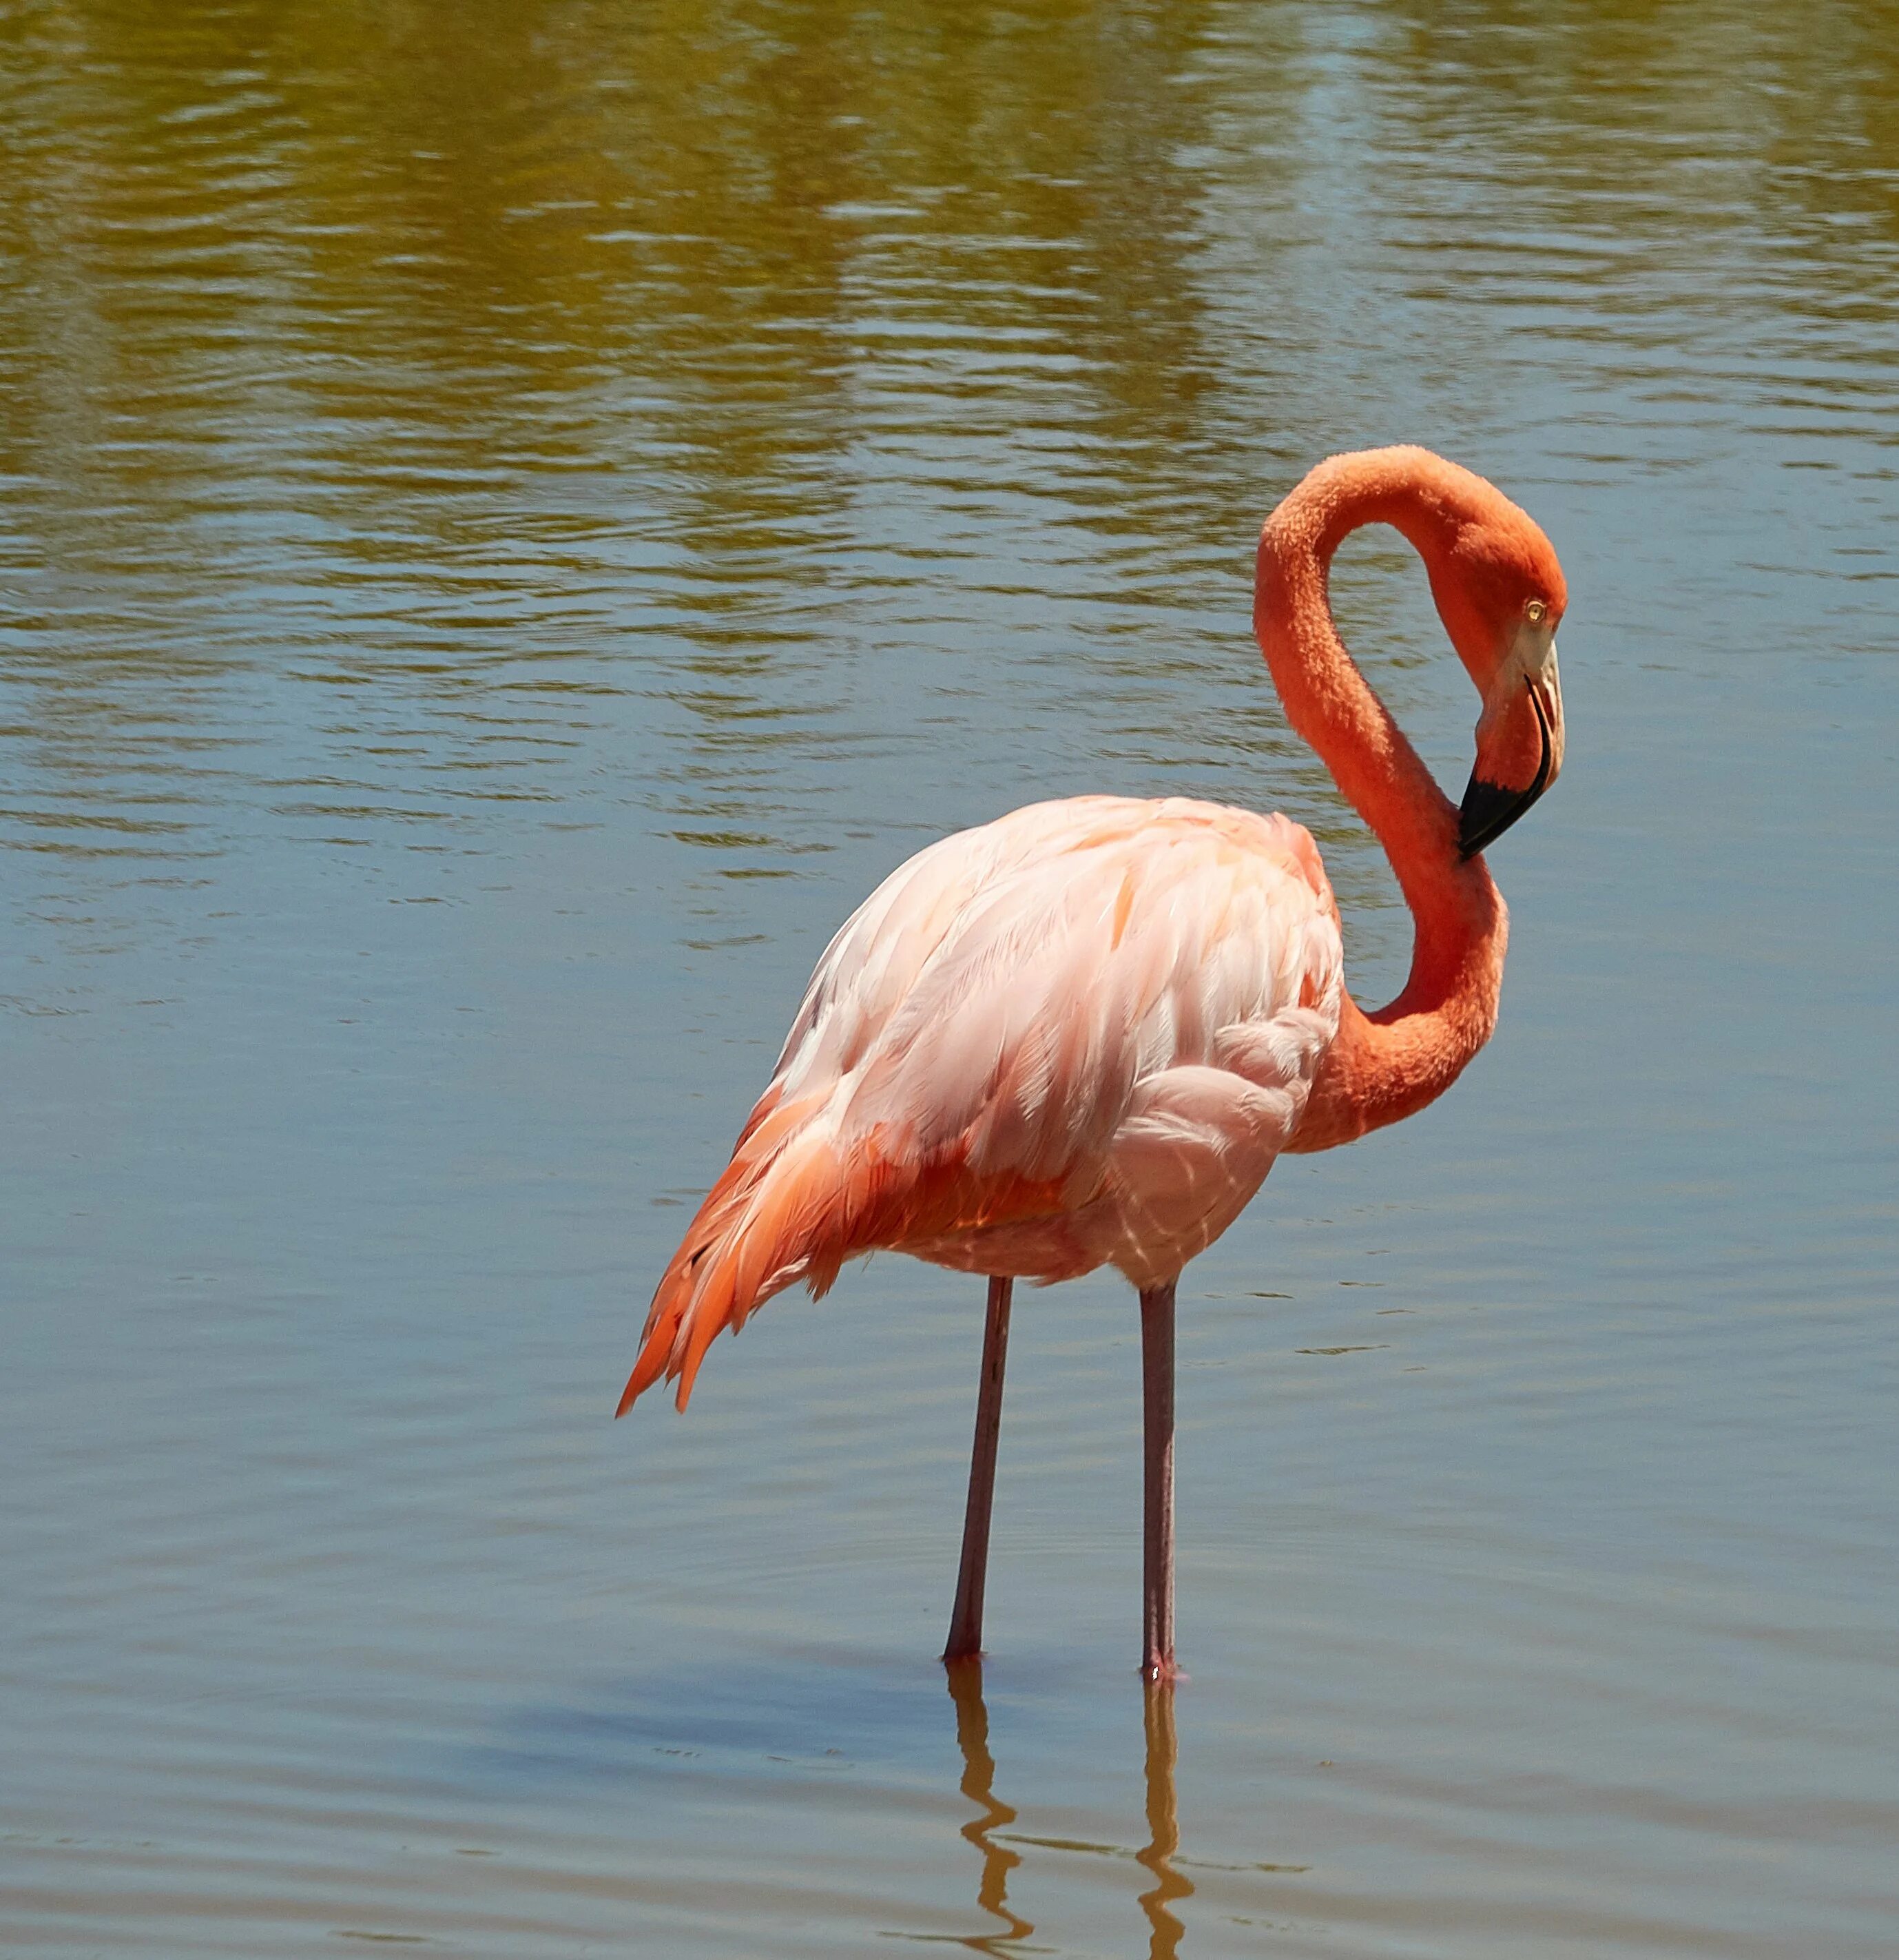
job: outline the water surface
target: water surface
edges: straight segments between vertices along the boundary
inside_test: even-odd
[[[9,1953],[299,1955],[393,1941],[450,1955],[889,1955],[918,1941],[1000,1955],[1870,1957],[1899,1937],[1899,1480],[1894,1475],[1899,502],[1899,37],[1878,7],[1346,5],[130,5],[71,3],[0,11],[0,1943]],[[1291,811],[1322,840],[1363,998],[1395,988],[1408,928],[1378,852],[1282,722],[1246,628],[1257,523],[1319,455],[1420,440],[1490,475],[1545,524],[1570,574],[1563,781],[1491,857],[1514,912],[1502,1029],[1452,1097],[1356,1150],[1289,1162],[1182,1287],[1181,1637],[1193,1680],[1169,1708],[1140,1688],[1137,1327],[1111,1275],[1028,1297],[1017,1312],[981,1685],[940,1670],[981,1323],[980,1284],[889,1257],[853,1270],[822,1307],[787,1296],[711,1357],[692,1414],[608,1421],[652,1283],[765,1075],[813,959],[858,897],[923,842],[1042,794],[1181,791]],[[1353,541],[1336,583],[1351,643],[1447,781],[1462,782],[1474,708],[1406,548],[1385,533]]]

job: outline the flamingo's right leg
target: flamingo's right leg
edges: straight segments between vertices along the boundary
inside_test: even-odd
[[[990,1278],[983,1355],[959,1573],[944,1660],[950,1662],[980,1654],[988,1553],[1013,1281],[1007,1277]]]

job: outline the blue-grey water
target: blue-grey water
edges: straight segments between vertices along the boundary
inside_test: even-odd
[[[1899,1949],[1899,1329],[1894,1309],[1899,1076],[1899,18],[1883,5],[1176,4],[233,5],[0,7],[0,1952],[284,1957],[393,1942],[447,1955],[847,1956],[939,1942],[994,1955],[1858,1960]],[[1132,1297],[1109,1275],[1025,1297],[1015,1316],[983,1691],[953,1701],[940,1670],[981,1325],[980,1283],[884,1256],[714,1350],[691,1412],[609,1419],[654,1280],[763,1079],[815,955],[863,893],[928,838],[1051,794],[1179,791],[1291,812],[1321,837],[1363,998],[1395,990],[1408,934],[1378,852],[1283,724],[1247,629],[1256,525],[1312,460],[1388,440],[1421,441],[1489,475],[1543,522],[1569,571],[1563,780],[1490,857],[1514,909],[1503,1025],[1441,1105],[1352,1150],[1290,1161],[1182,1287],[1178,1736],[1138,1684],[1138,1349]],[[1337,598],[1363,665],[1455,789],[1475,710],[1406,548],[1376,533],[1344,553]]]

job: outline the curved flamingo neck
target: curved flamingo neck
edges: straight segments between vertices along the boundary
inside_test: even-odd
[[[1255,629],[1292,726],[1315,752],[1382,845],[1414,919],[1414,953],[1407,982],[1395,1001],[1368,1015],[1347,994],[1338,1028],[1290,1148],[1304,1152],[1333,1147],[1410,1115],[1443,1093],[1490,1036],[1496,1023],[1507,933],[1507,908],[1480,858],[1465,862],[1458,853],[1458,813],[1351,660],[1337,632],[1328,597],[1330,562],[1344,537],[1363,524],[1383,521],[1401,530],[1439,577],[1457,520],[1463,473],[1423,450],[1398,449],[1335,458],[1317,468],[1268,520],[1258,552]]]

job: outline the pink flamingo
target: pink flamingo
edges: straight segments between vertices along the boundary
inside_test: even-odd
[[[1399,998],[1369,1015],[1345,991],[1339,912],[1312,838],[1288,819],[1189,800],[1086,797],[1034,805],[931,845],[897,869],[844,925],[819,961],[772,1077],[658,1286],[620,1413],[664,1372],[683,1410],[709,1342],[797,1280],[821,1297],[848,1258],[883,1247],[989,1278],[988,1315],[960,1572],[945,1659],[978,1654],[1012,1281],[1064,1280],[1112,1263],[1140,1292],[1144,1408],[1144,1675],[1173,1678],[1174,1312],[1178,1274],[1239,1215],[1280,1153],[1332,1148],[1415,1112],[1447,1090],[1494,1029],[1506,947],[1506,908],[1479,854],[1556,779],[1564,747],[1554,636],[1567,599],[1561,567],[1541,529],[1487,481],[1419,447],[1395,447],[1335,457],[1315,466],[1264,523],[1257,559],[1255,629],[1292,726],[1318,754],[1385,850],[1415,923],[1413,962]],[[1330,560],[1347,534],[1371,522],[1395,526],[1421,555],[1446,632],[1482,698],[1474,769],[1460,809],[1452,807],[1345,651],[1328,603]]]

